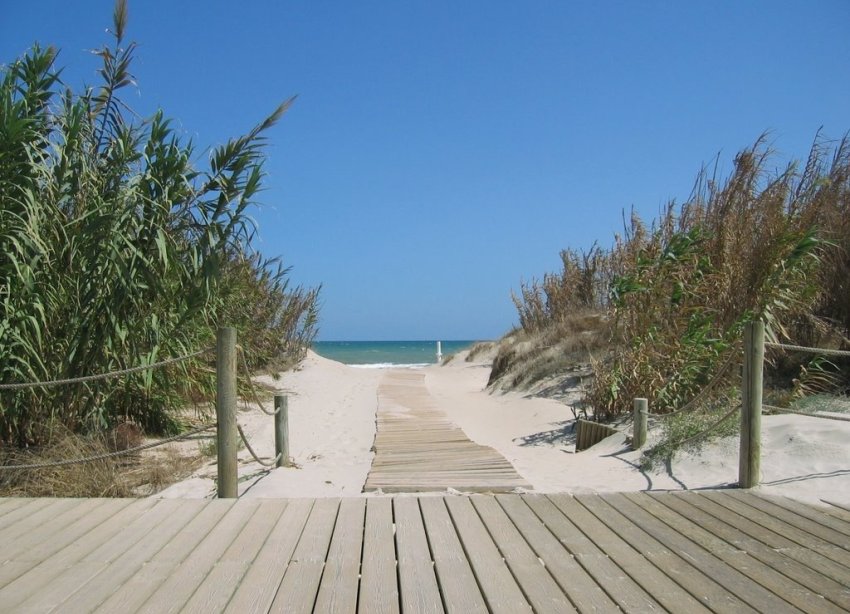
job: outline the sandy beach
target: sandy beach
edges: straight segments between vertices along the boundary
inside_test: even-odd
[[[425,385],[442,410],[476,443],[497,449],[532,486],[531,492],[566,492],[570,493],[721,488],[737,483],[738,439],[732,436],[706,445],[697,453],[679,453],[669,465],[647,473],[639,468],[640,452],[631,451],[623,436],[615,436],[586,451],[574,453],[573,417],[568,406],[556,400],[529,397],[521,393],[490,393],[485,388],[489,373],[489,363],[465,362],[461,354],[446,365],[423,368]],[[239,450],[239,496],[265,498],[360,496],[372,461],[378,386],[389,370],[356,368],[327,360],[311,352],[298,368],[276,381],[269,377],[257,378],[267,385],[286,391],[289,396],[289,425],[292,467],[267,470],[251,459],[247,450]],[[786,496],[811,503],[829,501],[850,505],[850,423],[792,415],[763,416],[762,469],[760,492]],[[247,403],[240,408],[238,419],[259,456],[269,458],[274,454],[273,420]],[[201,498],[215,495],[215,458],[211,459],[191,477],[171,486],[155,496],[167,498]]]

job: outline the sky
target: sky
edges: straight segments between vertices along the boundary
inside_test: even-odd
[[[819,128],[826,137],[841,138],[850,128],[850,1],[591,2],[476,0],[382,1],[130,0],[127,39],[139,43],[132,71],[138,85],[123,96],[143,116],[160,108],[198,148],[200,168],[208,160],[208,149],[249,131],[287,97],[298,95],[295,104],[268,136],[265,188],[255,212],[261,251],[292,266],[292,281],[309,286],[322,285],[320,340],[493,339],[518,323],[510,294],[524,281],[558,269],[560,249],[610,245],[622,227],[622,212],[631,208],[650,221],[670,199],[686,200],[700,167],[718,158],[721,171],[728,174],[736,154],[768,130],[777,169],[806,155]],[[0,63],[12,62],[36,42],[58,46],[65,83],[97,85],[97,58],[88,52],[110,41],[112,0],[0,0]]]

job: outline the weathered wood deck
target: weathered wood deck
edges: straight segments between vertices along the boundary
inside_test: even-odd
[[[475,443],[439,409],[424,384],[424,375],[419,371],[394,369],[384,375],[378,390],[377,427],[374,447],[375,455],[363,491],[404,492],[444,491],[449,488],[465,492],[510,492],[517,488],[531,489],[531,485],[519,475],[511,464],[498,452],[492,448]]]
[[[524,612],[616,611],[641,612],[833,612],[850,610],[850,512],[837,507],[825,510],[784,499],[770,499],[740,491],[582,495],[499,495],[396,497],[301,500],[127,500],[0,499],[0,609],[4,612],[268,612]]]

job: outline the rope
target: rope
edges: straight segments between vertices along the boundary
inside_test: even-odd
[[[115,452],[106,453],[78,459],[74,459],[19,465],[0,465],[0,471],[5,470],[18,470],[65,466],[85,463],[124,455],[156,447],[194,435],[217,427],[217,423],[201,426],[181,434],[170,437],[165,439]]]
[[[247,449],[256,462],[265,467],[270,467],[275,466],[278,460],[282,457],[282,453],[278,453],[271,462],[261,460],[252,448],[240,425],[237,422],[237,429],[239,434]]]
[[[850,357],[850,351],[821,348],[816,348],[794,345],[770,342],[764,342],[765,347],[779,348],[788,350],[805,352],[830,356],[837,356]]]
[[[266,415],[273,416],[277,415],[281,411],[282,406],[277,407],[275,410],[271,411],[265,409],[259,400],[259,395],[257,394],[247,362],[243,348],[240,346],[237,347],[242,359],[243,368],[253,400],[257,407]]]
[[[786,413],[824,419],[850,422],[850,416],[841,416],[809,413],[788,408],[783,408],[767,405],[762,405],[762,408],[769,411],[782,413]]]
[[[741,406],[739,405],[732,409],[719,419],[706,428],[694,435],[672,444],[675,448],[691,442],[706,435],[718,427],[739,410]]]
[[[723,364],[714,377],[692,400],[680,408],[674,411],[662,414],[647,412],[648,417],[660,419],[664,419],[686,412],[694,406],[700,401],[712,390],[719,384],[729,367],[737,356],[734,351]]]
[[[101,374],[91,375],[74,378],[36,382],[0,384],[0,390],[16,390],[40,387],[48,387],[69,384],[101,380],[119,376],[152,369],[187,360],[201,355],[212,350],[212,348],[209,348],[181,356],[164,360],[159,362]]]

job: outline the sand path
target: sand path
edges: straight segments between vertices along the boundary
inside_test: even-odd
[[[374,447],[375,455],[364,487],[365,492],[420,492],[450,489],[465,492],[510,492],[518,488],[528,489],[532,486],[521,477],[504,456],[491,447],[480,445],[471,441],[464,431],[451,421],[429,392],[425,382],[425,373],[421,370],[392,369],[385,372],[378,387],[377,428]]]

